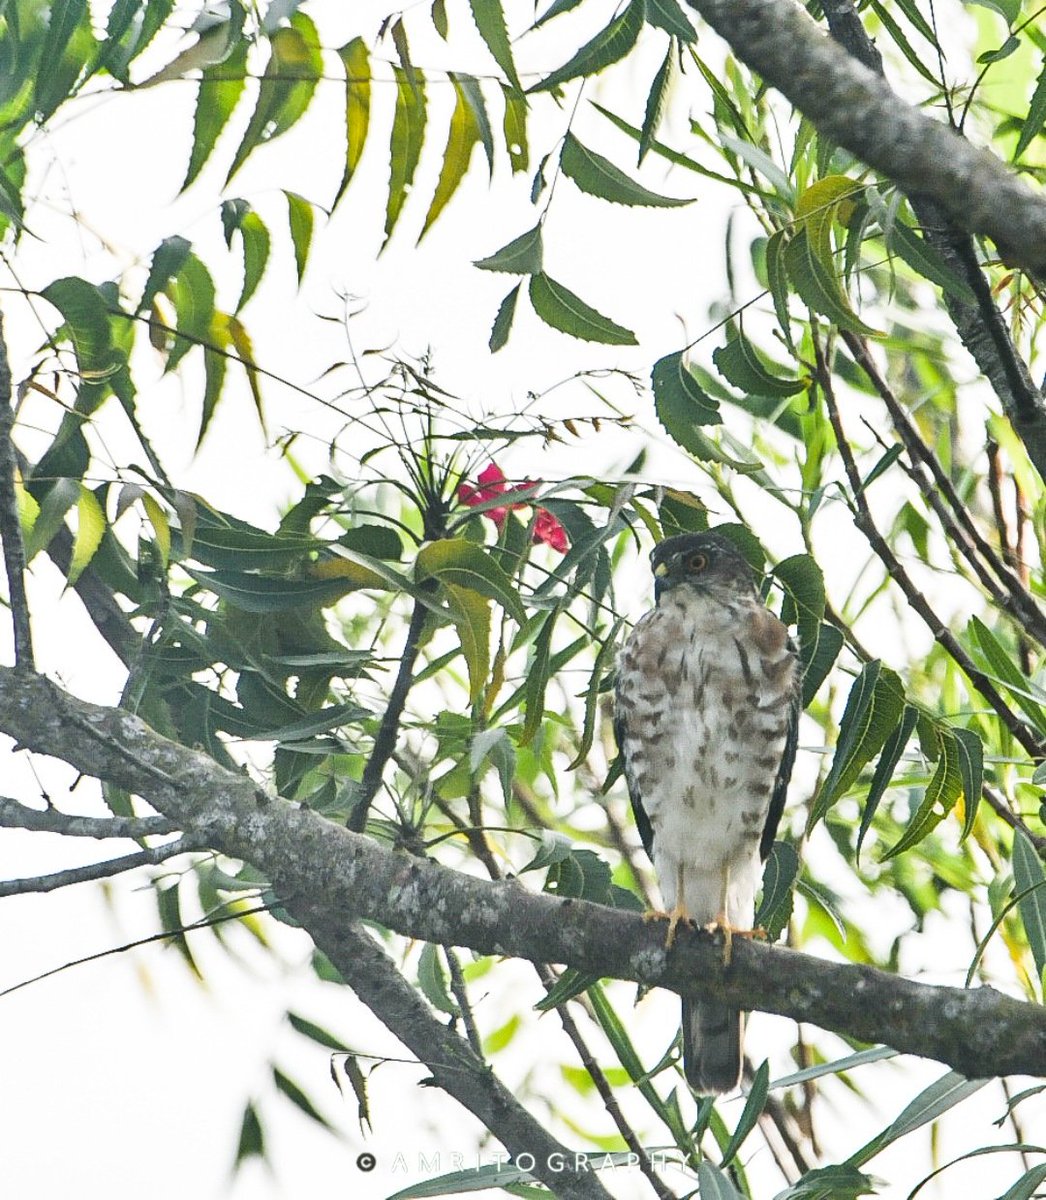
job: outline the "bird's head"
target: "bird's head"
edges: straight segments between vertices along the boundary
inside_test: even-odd
[[[724,537],[711,533],[679,534],[655,545],[650,557],[655,581],[655,596],[658,601],[669,591],[679,587],[687,587],[708,595],[725,597],[755,594],[755,582],[751,568],[734,544]]]

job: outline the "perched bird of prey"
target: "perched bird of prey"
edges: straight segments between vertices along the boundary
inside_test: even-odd
[[[674,536],[659,543],[650,554],[655,581],[655,607],[637,622],[620,658],[615,695],[615,728],[638,830],[654,866],[669,919],[668,947],[681,920],[722,926],[729,946],[730,933],[752,930],[756,894],[781,815],[795,754],[799,708],[799,674],[796,651],[784,624],[761,601],[751,569],[732,542],[712,532]],[[683,1068],[689,1085],[700,1094],[723,1093],[738,1086],[742,1063],[743,1013],[716,1002],[683,998]]]

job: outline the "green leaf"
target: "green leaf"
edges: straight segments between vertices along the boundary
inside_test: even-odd
[[[987,664],[989,674],[1009,691],[1017,704],[1041,734],[1046,734],[1046,711],[1039,702],[1030,682],[990,629],[976,616],[971,618],[968,629],[968,636],[978,651],[982,662]]]
[[[969,1080],[955,1072],[948,1072],[919,1093],[888,1127],[851,1155],[847,1161],[847,1165],[860,1166],[879,1153],[888,1145],[939,1117],[991,1082],[987,1079]]]
[[[645,20],[645,0],[632,0],[625,11],[579,50],[570,60],[528,91],[541,91],[550,90],[565,82],[582,76],[589,78],[627,55],[636,43]]]
[[[504,105],[503,128],[504,142],[509,155],[511,170],[515,173],[528,170],[529,165],[529,152],[526,120],[528,108],[528,103],[524,93],[502,84]]]
[[[1040,72],[1013,156],[1014,161],[1018,160],[1031,143],[1043,130],[1046,125],[1046,54],[1044,54]]]
[[[527,745],[532,741],[540,728],[544,713],[544,699],[550,671],[551,657],[551,637],[562,608],[557,604],[545,617],[534,643],[533,657],[530,663],[524,687],[525,701],[525,722],[520,744]]]
[[[474,262],[475,267],[486,270],[521,275],[533,275],[542,271],[542,260],[543,252],[541,223],[532,229],[518,236],[491,255]]]
[[[53,482],[44,495],[30,533],[25,540],[25,553],[27,562],[31,562],[35,555],[48,546],[62,524],[68,511],[79,498],[81,485],[79,480],[71,478],[58,478]]]
[[[651,191],[634,181],[607,159],[584,146],[572,133],[568,132],[564,140],[560,160],[561,169],[568,178],[572,179],[581,191],[616,204],[629,206],[674,207],[692,203],[692,199],[671,198]]]
[[[801,380],[784,378],[771,372],[764,364],[752,344],[743,334],[739,333],[724,346],[716,349],[712,357],[717,368],[726,380],[743,391],[752,394],[775,397],[787,397],[804,390],[805,385]]]
[[[260,83],[256,105],[226,178],[226,185],[257,147],[289,130],[306,111],[315,90],[317,80],[322,76],[322,58],[312,22],[299,13],[294,16],[293,25],[278,28],[270,39],[270,56]]]
[[[200,80],[194,114],[193,139],[186,174],[180,190],[185,191],[196,179],[208,161],[222,132],[225,128],[245,89],[248,43],[238,39],[227,59],[204,70]]]
[[[1018,903],[1018,908],[1032,952],[1038,979],[1042,980],[1046,962],[1046,871],[1033,844],[1021,830],[1015,830],[1012,849],[1012,861],[1015,892],[1024,894]]]
[[[604,638],[594,663],[585,697],[585,708],[583,725],[576,755],[568,765],[567,770],[575,770],[584,762],[591,748],[594,738],[600,698],[602,694],[606,673],[616,654],[618,636],[624,624],[624,618],[618,618]]]
[[[882,336],[879,332],[862,322],[853,311],[831,264],[827,264],[816,255],[805,226],[790,241],[783,251],[783,259],[789,277],[797,293],[810,309],[826,317],[840,328],[872,336]]]
[[[301,1035],[326,1048],[339,1053],[351,1053],[350,1048],[334,1035],[325,1029],[289,1010],[287,1016],[290,1025]]]
[[[368,52],[364,39],[358,36],[337,50],[345,74],[346,84],[345,108],[346,154],[344,172],[332,205],[332,211],[340,201],[359,165],[369,128],[371,89],[371,76]]]
[[[999,62],[1007,58],[1020,48],[1022,44],[1020,39],[1011,34],[1002,45],[994,50],[985,52],[979,55],[976,61],[980,64],[990,64]]]
[[[346,703],[326,707],[293,720],[284,722],[274,727],[258,729],[252,728],[247,736],[250,740],[271,741],[283,744],[290,744],[307,741],[312,738],[349,724],[357,724],[363,719],[374,716],[372,712],[354,703]]]
[[[807,827],[808,831],[824,816],[835,799],[846,791],[856,779],[864,765],[879,751],[900,720],[904,705],[903,690],[895,673],[875,660],[865,665],[851,688],[840,724],[838,740],[832,766],[812,805]]]
[[[775,841],[764,868],[762,897],[754,926],[766,929],[770,940],[775,940],[780,934],[787,922],[792,910],[792,895],[795,882],[798,877],[800,866],[799,858],[794,846],[789,842]]]
[[[444,583],[471,590],[498,602],[521,627],[526,624],[527,616],[514,583],[491,554],[478,546],[461,538],[451,538],[432,542],[422,547],[417,556],[415,574],[419,582],[432,576]]]
[[[897,765],[905,749],[919,717],[919,710],[913,705],[905,704],[900,721],[883,746],[864,805],[855,853],[859,856],[864,839],[883,796],[890,785]]]
[[[226,375],[227,357],[223,351],[228,343],[228,318],[223,314],[214,312],[207,334],[203,350],[205,383],[200,425],[196,443],[197,452],[205,437],[220,398]]]
[[[201,585],[235,607],[247,612],[264,613],[282,612],[299,607],[317,608],[331,604],[356,587],[372,586],[345,578],[327,579],[296,579],[234,571],[201,571],[186,566],[189,574]]]
[[[104,512],[95,494],[81,483],[77,503],[77,526],[68,573],[68,585],[73,586],[90,562],[99,546],[106,529],[106,520]]]
[[[446,976],[440,958],[439,947],[431,943],[425,943],[419,959],[418,970],[418,986],[424,995],[435,1008],[456,1017],[461,1015],[459,1007],[449,992]]]
[[[284,195],[287,201],[289,226],[294,251],[297,279],[300,287],[305,272],[314,226],[313,205],[304,198],[296,193],[284,190]]]
[[[237,1167],[253,1156],[265,1159],[266,1155],[264,1133],[260,1118],[253,1104],[249,1102],[245,1107],[235,1158],[235,1163]]]
[[[807,649],[804,660],[812,659],[821,630],[826,602],[824,579],[820,568],[811,556],[804,554],[797,554],[781,561],[773,568],[772,575],[783,583],[788,601],[782,616],[789,625],[794,618],[798,631],[800,650]]]
[[[651,373],[655,413],[663,428],[676,443],[692,454],[699,454],[704,447],[703,443],[699,444],[695,435],[697,426],[718,424],[721,420],[717,403],[701,388],[683,360],[683,350],[658,359]]]
[[[1046,1163],[1041,1163],[1031,1168],[1002,1195],[998,1200],[1030,1200],[1038,1191],[1040,1185],[1046,1178]]]
[[[766,245],[766,265],[767,279],[779,328],[785,339],[787,346],[794,351],[788,302],[789,288],[784,253],[787,242],[787,231],[782,229],[774,233],[769,239]]]
[[[43,289],[41,295],[61,313],[65,323],[64,332],[72,343],[76,356],[78,370],[84,387],[97,389],[97,396],[87,402],[91,408],[104,398],[106,384],[123,363],[123,359],[112,343],[111,321],[106,300],[98,288],[82,279],[74,277],[64,277],[53,282]]]
[[[205,344],[210,338],[215,309],[215,287],[210,273],[198,257],[190,252],[173,278],[168,283],[164,290],[174,305],[176,333],[168,351],[165,372],[170,373],[194,346]]]
[[[553,2],[540,18],[534,22],[532,28],[537,29],[552,19],[567,12],[571,11],[578,7],[582,0],[553,0]]]
[[[507,343],[514,316],[521,285],[517,284],[505,297],[500,305],[493,324],[488,344],[491,353],[495,353]]]
[[[397,88],[390,148],[390,182],[384,229],[385,235],[383,246],[387,244],[397,222],[413,180],[422,149],[427,118],[427,110],[423,73],[415,69],[413,83],[402,67],[393,67]]]
[[[278,1068],[274,1066],[272,1070],[274,1083],[278,1091],[288,1099],[302,1112],[328,1130],[334,1129],[330,1122],[322,1115],[299,1085],[292,1080]]]
[[[562,285],[542,272],[531,276],[529,284],[529,296],[535,312],[548,325],[578,339],[614,345],[638,345],[634,333],[599,313]]]
[[[800,644],[800,660],[803,671],[802,688],[802,707],[806,709],[836,661],[844,643],[844,636],[836,627],[823,622],[818,631],[816,643],[812,646]]]
[[[33,80],[35,110],[41,123],[47,119],[71,93],[87,57],[85,41],[75,36],[89,19],[87,0],[53,0],[50,6],[48,24]],[[94,50],[94,42],[88,32],[87,42]]]
[[[807,1171],[796,1184],[777,1194],[774,1200],[855,1200],[862,1196],[879,1194],[881,1181],[865,1174],[848,1164],[834,1164],[827,1167],[817,1168]]]
[[[140,313],[150,308],[156,296],[180,270],[191,249],[191,242],[177,234],[163,240],[154,252],[145,286],[136,311]]]
[[[665,59],[655,75],[646,101],[643,123],[640,130],[637,162],[641,164],[645,156],[654,143],[656,131],[661,121],[673,81],[676,58],[676,44],[671,42],[666,53]]]
[[[495,61],[505,74],[510,84],[518,91],[522,91],[522,85],[516,72],[504,16],[500,0],[469,0],[471,10],[476,26]]]
[[[936,249],[909,226],[898,219],[894,221],[886,237],[887,246],[920,275],[941,287],[947,293],[962,303],[971,304],[976,303],[976,297],[967,283],[950,268]]]
[[[670,34],[673,38],[685,43],[692,43],[697,41],[696,31],[684,11],[676,0],[646,0],[646,22]]]
[[[750,1086],[745,1106],[728,1143],[722,1153],[719,1165],[724,1168],[734,1159],[748,1136],[754,1128],[764,1108],[768,1094],[769,1076],[769,1064],[765,1060],[757,1070]]]
[[[226,244],[231,248],[234,235],[239,233],[243,255],[243,281],[240,296],[234,312],[239,313],[254,293],[267,265],[271,244],[271,237],[264,223],[244,200],[225,200],[221,207],[221,215]]]
[[[916,812],[912,815],[902,836],[883,856],[884,861],[914,846],[931,832],[955,806],[962,789],[962,777],[959,766],[960,759],[957,738],[950,728],[942,724],[934,724],[938,752],[936,768]]]
[[[891,1047],[879,1046],[863,1050],[834,1061],[821,1063],[770,1081],[769,1090],[775,1090],[790,1087],[832,1074],[842,1074],[859,1066],[898,1056],[898,1052]]]
[[[489,600],[471,587],[461,587],[444,581],[444,590],[466,662],[470,684],[470,701],[474,702],[479,698],[490,675],[490,648],[491,616]]]
[[[467,97],[461,79],[452,71],[449,76],[455,95],[455,105],[450,121],[440,176],[418,240],[419,243],[454,194],[468,170],[474,146],[481,140],[481,128],[473,102]]]
[[[535,1011],[544,1012],[557,1008],[576,996],[585,992],[599,980],[596,976],[584,974],[573,968],[568,968],[559,978],[544,998],[534,1005]]]
[[[735,1187],[728,1176],[708,1159],[703,1159],[698,1165],[697,1170],[698,1190],[701,1200],[742,1200],[741,1195]]]
[[[983,743],[977,733],[971,729],[955,728],[952,731],[956,739],[959,765],[964,801],[963,841],[972,832],[982,795],[983,775]]]

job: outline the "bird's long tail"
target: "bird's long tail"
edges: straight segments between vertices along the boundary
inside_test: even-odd
[[[682,1003],[683,1065],[686,1079],[693,1090],[699,1094],[718,1094],[732,1091],[739,1086],[742,1067],[742,1051],[744,1015],[740,1010],[715,1003],[684,998]]]

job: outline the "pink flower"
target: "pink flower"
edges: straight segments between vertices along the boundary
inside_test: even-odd
[[[524,481],[510,486],[497,463],[491,462],[477,477],[477,487],[463,482],[458,487],[458,499],[467,507],[475,507],[493,500],[508,492],[535,486],[532,481]],[[566,553],[570,545],[566,530],[558,519],[545,508],[537,508],[532,538],[535,543],[545,543],[560,553]],[[502,527],[510,511],[527,507],[526,502],[514,502],[501,506],[496,506],[484,511],[483,515],[489,517],[498,529]]]

